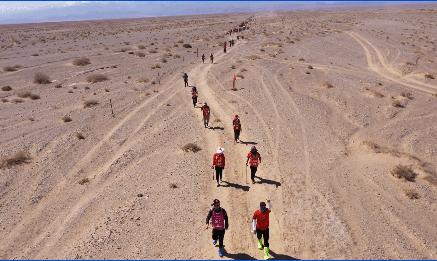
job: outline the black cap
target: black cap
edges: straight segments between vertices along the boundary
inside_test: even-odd
[[[220,201],[218,199],[214,199],[212,204],[210,205],[212,206],[216,204],[220,204]]]

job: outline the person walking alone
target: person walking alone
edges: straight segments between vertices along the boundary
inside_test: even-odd
[[[219,147],[216,152],[213,156],[213,159],[211,168],[213,169],[215,168],[216,175],[217,187],[221,186],[220,185],[220,182],[222,182],[223,170],[225,166],[225,160],[224,149],[220,147]]]
[[[213,245],[215,246],[218,240],[219,246],[218,254],[222,258],[224,254],[224,240],[225,230],[229,229],[229,225],[228,216],[226,210],[220,206],[220,201],[217,199],[213,199],[212,207],[209,211],[206,220],[207,230],[211,220]]]
[[[205,61],[205,54],[202,54],[201,59],[202,59],[202,63],[206,62]]]
[[[203,115],[203,121],[205,128],[209,127],[210,111],[210,109],[206,102],[205,102],[203,106],[201,108]]]
[[[210,55],[210,61],[212,65],[214,62],[214,57],[212,53]]]
[[[226,53],[227,47],[227,43],[225,40],[224,45],[224,53]]]
[[[186,73],[184,73],[182,77],[183,77],[184,83],[184,87],[188,87],[189,86],[188,83],[188,74]]]
[[[241,130],[241,123],[238,115],[235,115],[234,119],[233,120],[234,139],[234,140],[237,144],[240,140],[239,138]]]
[[[192,88],[192,94],[193,106],[196,107],[197,103],[198,94],[197,89],[194,85]]]
[[[269,255],[270,250],[269,245],[269,215],[271,211],[272,207],[271,201],[267,200],[269,207],[267,208],[265,202],[260,202],[260,208],[255,211],[252,218],[252,232],[257,235],[258,243],[258,250],[264,250],[264,259],[266,260],[271,258],[270,253]],[[263,240],[265,242],[262,242],[262,238]]]
[[[255,184],[255,173],[256,175],[258,165],[261,163],[261,156],[257,150],[258,149],[254,146],[253,146],[247,156],[246,166],[247,168],[248,164],[250,165],[251,175],[252,184]]]

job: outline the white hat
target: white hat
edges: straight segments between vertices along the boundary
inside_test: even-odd
[[[218,147],[217,152],[217,153],[222,154],[220,153],[224,153],[224,148]]]

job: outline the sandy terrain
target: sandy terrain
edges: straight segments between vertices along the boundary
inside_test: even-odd
[[[270,225],[272,255],[277,258],[392,258],[437,259],[437,32],[437,5],[414,6],[255,14],[249,30],[238,34],[245,37],[224,54],[220,45],[230,37],[225,33],[252,15],[246,14],[88,22],[0,26],[0,96],[0,167],[0,258],[136,259],[140,258],[193,259],[217,259],[217,249],[212,246],[204,221],[212,199],[219,198],[230,216],[230,228],[225,235],[226,259],[259,259],[263,257],[250,230],[251,215],[262,199],[271,198],[273,204]],[[189,88],[184,88],[180,72],[188,72],[190,85],[198,86],[200,102],[208,102],[212,111],[212,129],[203,128],[200,109],[193,108]],[[244,159],[252,144],[256,144],[263,158],[257,185],[246,184]],[[210,167],[212,154],[218,146],[224,146],[227,159],[223,187],[215,187]],[[242,144],[233,144],[232,118],[239,113],[242,123]],[[200,62],[201,53],[215,53],[215,64]],[[50,83],[40,84],[33,82],[38,71],[48,76]],[[182,146],[195,142],[202,150],[196,153],[183,151]],[[237,90],[231,90],[233,74],[238,74]],[[92,83],[98,73],[108,80]]]

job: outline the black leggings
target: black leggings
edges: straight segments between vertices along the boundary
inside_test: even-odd
[[[251,180],[254,181],[256,172],[257,172],[257,167],[253,166],[250,166],[251,174]]]
[[[225,229],[220,230],[216,229],[213,229],[212,232],[212,239],[214,240],[218,240],[219,242],[219,247],[222,248],[223,248],[223,244],[225,232]]]
[[[187,87],[188,85],[188,79],[186,80],[184,80],[184,86]]]
[[[222,180],[222,176],[223,170],[225,168],[221,167],[215,166],[216,174],[216,180],[218,184],[220,179],[220,181]]]
[[[264,242],[263,243],[264,247],[269,247],[269,228],[268,228],[264,230],[256,229],[257,238],[260,239],[263,237]]]
[[[196,106],[197,102],[197,96],[193,96],[192,98],[194,107]]]
[[[240,130],[234,130],[234,139],[235,141],[239,140],[240,132]]]

